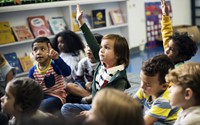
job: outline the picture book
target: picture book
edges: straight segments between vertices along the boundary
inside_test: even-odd
[[[52,18],[48,20],[49,24],[50,27],[53,34],[56,34],[66,29],[64,28],[67,26],[65,21],[63,17],[52,17]]]
[[[6,22],[0,22],[0,44],[4,44],[8,43],[15,42],[15,39],[13,33],[12,35],[12,31],[10,25],[8,21],[4,21]]]
[[[90,29],[91,27],[92,29],[92,22],[91,15],[85,14],[84,13],[82,17],[84,21]]]
[[[124,23],[124,19],[121,9],[117,9],[113,10],[110,10],[109,13],[111,20],[111,21],[113,25],[122,24]]]
[[[30,16],[32,17],[28,17],[28,22],[31,29],[35,37],[46,36],[46,37],[51,35],[50,28],[49,30],[48,24],[45,18],[45,16]]]
[[[92,10],[92,18],[93,28],[98,28],[107,26],[106,25],[106,20],[105,9],[99,9],[97,10]]]
[[[27,25],[22,25],[18,26],[13,26],[12,29],[17,41],[21,41],[29,39],[33,39],[34,38],[32,33]]]
[[[14,52],[10,53],[4,54],[5,59],[7,60],[10,65],[16,69],[16,72],[17,74],[22,73],[22,69],[18,59],[17,56],[18,55]]]
[[[24,72],[28,72],[33,65],[33,61],[31,60],[30,56],[21,56],[23,57],[19,57],[19,61],[21,65],[22,69]]]
[[[72,12],[72,30],[75,31],[79,31],[80,29],[78,23],[76,19],[76,12]]]

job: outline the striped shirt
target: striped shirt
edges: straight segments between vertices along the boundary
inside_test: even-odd
[[[162,94],[156,99],[152,101],[148,101],[150,100],[150,96],[145,95],[140,88],[137,92],[134,97],[143,105],[144,105],[146,109],[145,114],[146,115],[148,115],[154,117],[158,119],[158,122],[167,123],[172,123],[173,120],[173,122],[177,119],[177,115],[178,113],[181,109],[177,107],[173,107],[170,105],[169,98],[169,90],[167,89],[165,90],[163,94]]]

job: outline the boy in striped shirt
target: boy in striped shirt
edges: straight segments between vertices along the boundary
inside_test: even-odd
[[[55,113],[56,111],[60,111],[61,106],[65,103],[66,93],[64,89],[64,77],[70,75],[71,71],[70,67],[58,56],[58,52],[53,49],[52,50],[51,44],[49,39],[45,37],[38,37],[32,44],[32,53],[37,63],[36,65],[31,68],[29,72],[28,77],[36,80],[42,87],[44,94],[44,96],[40,106],[40,109],[45,112]]]
[[[177,113],[179,112],[180,108],[174,107],[171,106],[169,100],[169,93],[168,88],[169,90],[169,85],[170,84],[165,81],[165,76],[168,72],[168,70],[173,68],[175,66],[174,65],[172,61],[167,55],[163,54],[162,54],[151,58],[143,63],[141,70],[140,76],[141,78],[141,86],[134,96],[144,107],[146,109],[144,115],[145,124],[147,125],[151,125],[155,123],[158,123],[162,125],[168,124],[167,125],[173,124],[174,122],[177,118]]]

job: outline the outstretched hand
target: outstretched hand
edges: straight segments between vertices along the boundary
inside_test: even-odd
[[[48,46],[49,50],[48,55],[51,59],[56,60],[58,59],[58,52],[53,49],[50,43],[48,43]]]
[[[76,7],[76,19],[79,23],[81,25],[84,23],[82,18],[83,14],[83,11],[81,9],[79,4],[77,4]]]
[[[168,7],[165,0],[161,0],[161,4],[162,14],[166,16],[169,16],[169,12]]]

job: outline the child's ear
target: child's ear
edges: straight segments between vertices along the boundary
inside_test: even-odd
[[[185,92],[185,100],[190,100],[191,99],[193,95],[193,90],[192,92],[191,88],[186,88],[184,94]]]
[[[169,86],[169,84],[167,83],[163,84],[162,85],[163,90],[166,90]]]

